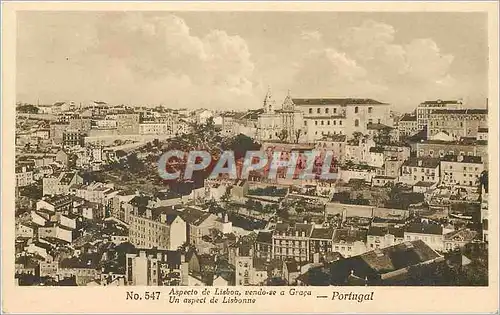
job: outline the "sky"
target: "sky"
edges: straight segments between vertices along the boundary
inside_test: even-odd
[[[348,97],[371,98],[390,103],[399,111],[408,111],[424,100],[462,98],[469,107],[483,107],[487,96],[488,54],[487,15],[483,13],[432,13],[290,12],[32,12],[18,12],[17,34],[16,85],[18,102],[49,104],[58,101],[89,102],[96,99],[113,104],[148,106],[162,105],[173,108],[247,109],[261,107],[266,91],[270,88],[278,105],[288,93],[293,97]]]

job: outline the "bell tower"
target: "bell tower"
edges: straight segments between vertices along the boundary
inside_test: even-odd
[[[275,102],[272,97],[271,89],[269,86],[265,97],[263,106],[264,108],[264,112],[267,113],[273,113],[275,109]]]

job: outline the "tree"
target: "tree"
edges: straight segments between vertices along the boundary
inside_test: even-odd
[[[125,151],[121,150],[117,150],[116,153],[115,153],[118,158],[121,158],[127,155],[127,153]]]
[[[141,162],[138,158],[136,153],[133,153],[127,156],[127,163],[129,167],[132,171],[138,171],[142,169],[143,168],[143,164]]]
[[[384,128],[380,130],[379,131],[374,138],[374,142],[377,144],[381,145],[382,144],[387,144],[391,142],[390,129],[391,128]]]
[[[255,151],[259,150],[261,146],[257,143],[251,138],[242,134],[240,134],[230,139],[228,143],[222,145],[223,150],[232,150],[234,153],[236,161],[237,160],[242,158],[246,156],[247,151]]]
[[[156,139],[156,137],[153,141],[153,145],[157,148],[160,148],[161,144],[159,140],[160,139]]]
[[[295,143],[298,143],[302,133],[302,129],[297,129],[295,132]]]
[[[285,129],[284,129],[278,134],[278,138],[281,142],[285,141],[288,137],[288,131]]]
[[[355,141],[359,141],[363,136],[364,135],[360,132],[357,131],[353,133],[353,138]]]
[[[33,105],[29,104],[25,104],[18,107],[17,106],[17,111],[21,113],[36,114],[39,112],[39,108]]]

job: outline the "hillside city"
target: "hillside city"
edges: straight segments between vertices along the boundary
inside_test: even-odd
[[[27,286],[314,286],[342,285],[457,286],[488,286],[488,104],[465,104],[460,100],[424,100],[408,113],[396,113],[397,106],[372,99],[352,98],[293,98],[290,91],[283,101],[275,101],[270,88],[257,110],[233,111],[174,109],[161,106],[135,107],[96,101],[86,104],[69,101],[47,105],[18,103],[16,107],[15,226],[15,277],[18,285]],[[286,177],[286,167],[281,167],[276,178],[268,178],[269,166],[251,172],[248,178],[232,179],[223,175],[211,179],[207,170],[196,171],[192,180],[165,181],[157,174],[160,155],[170,150],[206,150],[216,159],[225,149],[234,151],[238,170],[247,151],[280,152],[285,161],[293,151],[302,155],[312,150],[334,152],[333,168],[337,179]],[[183,162],[172,167],[182,170]]]

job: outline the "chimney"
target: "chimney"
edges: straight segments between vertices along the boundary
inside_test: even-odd
[[[153,218],[152,217],[152,210],[149,208],[147,208],[146,211],[146,217],[149,219]]]
[[[422,160],[418,160],[418,166],[421,167],[423,162]]]
[[[228,214],[226,212],[224,215],[224,223],[228,223],[229,222],[228,218]]]

